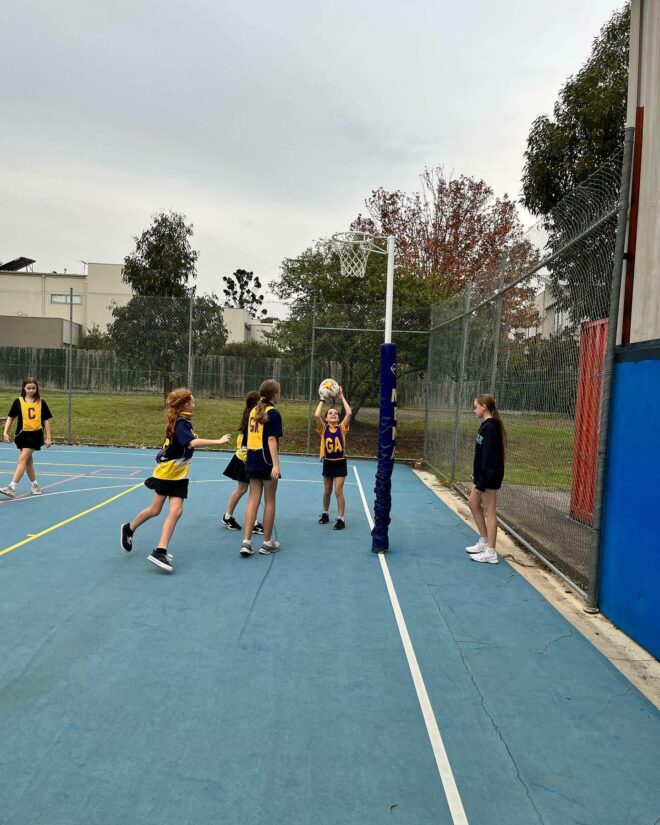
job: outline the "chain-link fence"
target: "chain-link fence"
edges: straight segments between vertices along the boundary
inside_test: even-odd
[[[286,451],[315,453],[318,443],[311,419],[318,400],[317,388],[323,378],[332,377],[341,383],[355,413],[349,445],[352,456],[375,457],[377,448],[380,346],[384,333],[384,308],[370,303],[364,307],[323,305],[279,321],[271,326],[260,324],[261,342],[247,341],[249,351],[242,355],[212,354],[222,352],[228,337],[238,339],[251,333],[241,327],[246,318],[239,313],[237,326],[233,313],[207,297],[190,295],[177,298],[105,295],[96,302],[103,315],[102,325],[89,318],[84,326],[85,303],[62,307],[60,319],[16,317],[20,337],[37,341],[52,334],[55,320],[60,341],[38,347],[0,346],[0,400],[7,408],[25,376],[34,375],[56,411],[58,438],[80,443],[156,444],[160,438],[162,399],[172,388],[185,385],[206,402],[198,405],[198,416],[217,411],[207,426],[229,428],[239,421],[243,396],[271,376],[280,382],[287,423]],[[399,344],[401,413],[399,457],[419,461],[423,456],[429,311],[396,308],[394,342]],[[18,293],[4,303],[6,307],[28,300]],[[121,410],[131,410],[129,421],[123,420]]]
[[[508,438],[505,484],[498,497],[498,512],[507,525],[580,589],[588,585],[592,519],[594,510],[602,384],[616,231],[622,155],[618,154],[526,234],[493,269],[468,286],[464,292],[433,311],[429,352],[429,399],[425,455],[428,463],[465,493],[470,486],[474,440],[478,424],[472,412],[473,398],[482,393],[492,393],[502,414]]]

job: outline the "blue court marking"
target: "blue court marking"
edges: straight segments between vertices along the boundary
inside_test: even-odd
[[[146,487],[0,558],[3,597],[0,608],[5,643],[0,665],[0,821],[3,825],[151,823],[304,823],[366,825],[373,823],[452,823],[384,583],[356,485],[347,486],[347,529],[340,534],[317,523],[321,497],[318,461],[284,460],[276,529],[283,548],[276,556],[238,557],[239,534],[220,529],[218,520],[234,484],[220,476],[229,456],[195,456],[190,496],[170,549],[175,554],[176,574],[162,575],[145,561],[163,521],[154,520],[137,531],[131,555],[118,548],[118,526],[151,500]],[[470,562],[462,548],[475,535],[404,467],[395,468],[392,551],[386,558],[470,825],[587,823],[652,825],[660,810],[656,768],[660,760],[659,713],[508,565],[484,566]],[[105,500],[113,491],[90,491],[82,496],[53,496],[0,509],[3,529],[29,512],[31,521],[49,512],[54,522],[68,515],[70,501]],[[88,462],[110,467],[131,465],[123,451],[111,451]],[[375,466],[355,462],[370,502]]]

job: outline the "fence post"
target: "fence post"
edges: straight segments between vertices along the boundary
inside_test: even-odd
[[[430,328],[433,324],[431,315],[429,327],[429,337],[427,355],[427,363],[425,387],[425,410],[424,431],[423,452],[422,459],[427,462],[428,448],[429,414],[430,410],[431,380],[432,339],[434,331]]]
[[[494,397],[496,394],[495,386],[496,384],[500,338],[501,321],[503,300],[503,289],[505,280],[506,266],[508,256],[506,252],[501,255],[499,271],[498,294],[496,307],[494,347],[490,386],[490,392]]]
[[[592,525],[589,579],[585,610],[593,614],[599,611],[599,574],[601,549],[602,507],[603,503],[610,414],[614,370],[613,366],[617,334],[620,295],[625,243],[627,231],[627,220],[634,141],[634,126],[625,129],[625,136],[620,188],[619,193],[617,225],[610,300],[607,347],[604,368],[596,485]]]
[[[70,307],[69,316],[69,337],[68,360],[68,443],[72,444],[72,392],[73,348],[73,287],[69,288],[69,303]]]
[[[308,390],[308,398],[309,402],[308,411],[307,434],[307,453],[311,452],[311,435],[312,401],[314,374],[315,342],[316,302],[313,303],[312,319],[311,342],[310,367]]]
[[[456,405],[452,448],[450,478],[450,483],[453,484],[455,477],[456,460],[457,456],[459,442],[460,420],[460,413],[467,349],[469,317],[469,312],[471,297],[471,282],[467,282],[465,290],[465,295],[463,321],[463,330],[461,356],[461,360],[459,374],[456,397]]]
[[[188,345],[188,356],[187,379],[187,386],[192,392],[193,373],[192,350],[193,322],[193,311],[195,291],[195,287],[193,287],[190,295],[189,316]]]

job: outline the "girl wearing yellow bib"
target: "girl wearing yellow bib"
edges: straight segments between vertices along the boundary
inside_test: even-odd
[[[22,383],[20,398],[15,399],[9,412],[4,426],[3,441],[9,442],[9,432],[12,422],[16,419],[16,431],[14,441],[20,453],[13,479],[8,486],[0,488],[0,492],[13,499],[16,495],[17,486],[23,475],[27,474],[31,482],[31,494],[36,495],[42,494],[36,478],[33,460],[33,453],[40,450],[43,445],[50,447],[52,443],[50,423],[52,415],[48,406],[40,396],[38,384],[34,378],[28,377]]]
[[[321,399],[315,411],[316,430],[321,437],[320,457],[323,462],[322,474],[324,483],[323,504],[323,510],[319,518],[319,524],[325,524],[329,522],[329,509],[333,486],[337,502],[338,516],[333,529],[340,530],[345,528],[345,499],[343,489],[347,471],[346,448],[346,437],[352,415],[352,411],[340,387],[338,397],[342,402],[345,413],[343,421],[339,421],[339,411],[333,407],[327,411],[325,422],[322,417],[322,412],[324,403]]]
[[[221,520],[224,527],[230,530],[237,531],[243,529],[233,516],[235,508],[240,500],[249,489],[249,481],[246,468],[249,414],[259,401],[260,395],[258,391],[252,391],[247,393],[244,400],[245,405],[238,431],[236,446],[236,451],[223,472],[223,475],[237,482],[237,487],[230,495],[225,513]],[[255,521],[252,533],[263,534],[263,525]]]
[[[277,551],[280,545],[272,536],[274,527],[278,481],[280,477],[279,440],[283,433],[281,417],[275,406],[280,397],[280,384],[272,378],[263,382],[259,389],[260,399],[249,415],[246,466],[250,487],[249,497],[245,515],[244,536],[239,552],[241,556],[247,557],[254,553],[251,543],[254,522],[262,495],[264,499],[263,524],[264,541],[258,552],[264,556]]]
[[[156,466],[151,477],[145,480],[145,485],[154,492],[151,505],[143,510],[130,522],[120,525],[120,545],[125,552],[132,552],[134,533],[140,525],[161,513],[165,502],[169,498],[169,511],[162,528],[157,548],[148,557],[148,561],[165,572],[173,572],[172,556],[168,551],[170,541],[183,509],[183,504],[188,492],[188,475],[191,461],[195,448],[228,443],[230,439],[229,433],[218,439],[201,439],[193,432],[191,419],[195,408],[195,399],[188,388],[179,388],[168,394],[166,412],[166,435],[163,445],[156,458]]]

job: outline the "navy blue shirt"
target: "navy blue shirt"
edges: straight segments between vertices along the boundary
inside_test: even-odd
[[[263,446],[261,450],[248,450],[246,461],[246,472],[269,472],[272,468],[272,459],[268,443],[268,437],[280,438],[283,433],[281,415],[274,407],[267,412],[268,417],[263,428]]]

